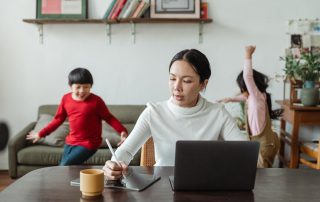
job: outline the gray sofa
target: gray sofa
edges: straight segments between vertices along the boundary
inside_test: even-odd
[[[53,146],[46,144],[33,144],[25,139],[26,135],[35,128],[36,124],[39,124],[40,120],[39,120],[44,114],[54,116],[58,105],[44,105],[39,107],[37,122],[33,122],[28,125],[21,131],[10,139],[8,148],[9,162],[9,174],[11,178],[17,178],[33,170],[44,167],[58,165],[63,153],[63,143],[58,146]],[[108,105],[108,107],[111,112],[127,129],[129,133],[133,128],[139,116],[146,106],[143,105]],[[111,158],[111,153],[105,144],[95,153],[96,154],[84,163],[88,165],[104,165],[105,161]],[[106,135],[115,149],[120,138],[107,124],[103,124],[103,136]],[[140,152],[138,152],[131,163],[131,165],[140,165]]]

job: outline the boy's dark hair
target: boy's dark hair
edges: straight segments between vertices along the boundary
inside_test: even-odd
[[[68,76],[68,83],[70,87],[73,84],[91,84],[92,87],[93,83],[93,78],[91,74],[88,69],[82,68],[76,68],[71,71]]]
[[[266,102],[267,102],[269,114],[271,119],[277,119],[282,115],[283,111],[284,110],[280,109],[272,110],[271,94],[266,91],[267,87],[268,89],[269,78],[264,74],[253,69],[253,75],[254,81],[257,87],[261,93],[265,93],[267,97]],[[243,71],[241,71],[238,76],[236,81],[242,93],[244,92],[248,92],[243,76]]]
[[[169,66],[169,71],[170,71],[172,64],[176,61],[180,60],[184,60],[192,65],[195,71],[200,77],[200,83],[202,83],[207,79],[209,79],[211,75],[211,71],[210,64],[206,56],[201,52],[195,49],[185,49],[176,54],[172,59]]]

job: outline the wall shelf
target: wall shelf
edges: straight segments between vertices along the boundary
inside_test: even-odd
[[[23,19],[23,22],[37,24],[68,24],[81,23],[86,24],[90,23],[97,24],[107,24],[128,23],[211,23],[213,19],[190,19],[172,18],[168,19],[156,18],[126,18],[128,19],[114,20],[94,19]]]
[[[186,23],[199,23],[199,43],[202,43],[203,39],[203,25],[207,23],[211,23],[213,19],[190,19],[172,18],[168,19],[156,18],[129,18],[125,19],[117,20],[93,19],[23,19],[23,22],[35,24],[38,26],[39,35],[41,45],[43,42],[43,25],[48,24],[106,24],[106,31],[109,44],[111,44],[111,25],[118,24],[131,24],[131,34],[133,43],[135,43],[136,31],[136,24],[152,24],[163,23],[161,24],[175,23],[179,24]]]

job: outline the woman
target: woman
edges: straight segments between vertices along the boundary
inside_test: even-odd
[[[140,116],[133,130],[126,140],[116,151],[116,155],[121,165],[118,165],[112,160],[107,161],[103,169],[108,180],[114,180],[119,179],[122,175],[128,169],[128,165],[136,153],[146,141],[149,137],[153,137],[155,148],[155,156],[156,166],[174,166],[175,142],[178,140],[216,140],[220,139],[227,140],[249,140],[247,136],[242,134],[238,128],[230,115],[221,104],[216,104],[209,102],[200,95],[200,92],[204,90],[208,83],[211,73],[209,61],[204,54],[199,51],[194,49],[180,51],[174,56],[169,66],[169,86],[171,97],[168,101],[147,104],[147,107]]]

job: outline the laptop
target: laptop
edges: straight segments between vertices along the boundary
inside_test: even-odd
[[[170,176],[169,179],[173,191],[228,191],[232,190],[239,191],[249,191],[254,189],[257,164],[259,149],[259,142],[251,141],[176,141],[175,163],[174,176]]]

